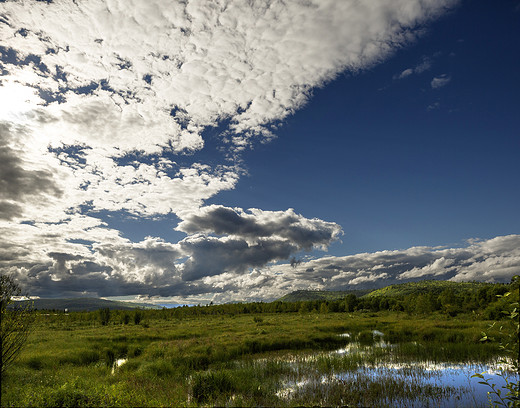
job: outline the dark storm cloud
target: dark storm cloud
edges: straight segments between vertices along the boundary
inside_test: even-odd
[[[9,220],[18,215],[21,214],[23,210],[21,206],[17,204],[15,204],[6,200],[0,200],[0,219],[4,219]]]
[[[147,294],[153,296],[194,296],[207,293],[220,293],[222,289],[215,288],[202,282],[185,282],[173,274],[167,275],[155,274],[152,279],[140,280],[134,280],[135,277],[116,269],[109,265],[79,256],[60,253],[50,253],[51,261],[36,263],[13,264],[11,268],[7,268],[5,263],[0,266],[1,272],[11,274],[20,286],[31,295],[43,297],[110,296]]]
[[[10,219],[20,214],[22,209],[20,203],[31,201],[36,197],[45,194],[56,196],[60,196],[63,192],[56,184],[50,171],[42,169],[36,170],[32,170],[24,168],[24,161],[20,158],[21,152],[11,146],[20,135],[17,135],[17,130],[10,125],[5,123],[0,123],[0,194],[2,198],[0,202],[0,218],[6,219]]]
[[[250,244],[242,239],[195,236],[186,239],[180,242],[180,246],[187,253],[191,254],[190,258],[185,262],[182,277],[185,281],[190,281],[227,272],[241,273],[252,267],[261,267],[272,261],[286,259],[299,248],[296,245],[286,240],[268,239],[260,239],[254,244]]]
[[[308,250],[316,246],[326,246],[336,239],[341,232],[341,228],[338,224],[317,219],[309,219],[297,214],[291,209],[284,211],[265,211],[251,208],[248,213],[241,209],[236,209],[215,205],[199,209],[198,213],[193,213],[183,217],[183,221],[178,225],[177,230],[191,234],[200,232],[236,236],[252,240],[259,238],[276,236],[282,239],[286,239],[300,248]]]

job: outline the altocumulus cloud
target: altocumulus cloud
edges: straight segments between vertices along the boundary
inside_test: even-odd
[[[136,1],[63,1],[56,2],[14,1],[0,3],[0,61],[2,69],[0,88],[0,219],[1,225],[0,266],[36,294],[119,294],[182,295],[234,293],[238,297],[254,284],[257,296],[268,294],[261,282],[289,287],[285,280],[300,279],[299,269],[272,276],[273,264],[302,249],[325,248],[341,234],[338,224],[303,217],[290,210],[275,212],[204,206],[205,201],[225,190],[233,189],[243,171],[240,152],[273,138],[274,127],[305,104],[315,87],[320,87],[343,71],[357,72],[381,61],[396,49],[413,41],[426,23],[456,4],[455,0],[304,1]],[[173,226],[188,235],[177,243],[154,237],[133,243],[95,215],[99,211],[123,212],[136,217],[171,216]],[[217,152],[225,152],[209,164],[196,160],[196,153],[205,147],[204,131],[219,128]]]

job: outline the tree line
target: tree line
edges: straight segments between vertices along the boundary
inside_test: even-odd
[[[462,290],[454,288],[447,288],[441,291],[427,291],[421,290],[416,293],[400,294],[390,296],[380,295],[373,296],[367,295],[359,297],[353,294],[349,294],[339,300],[316,300],[289,302],[284,301],[241,303],[233,303],[214,305],[183,306],[174,308],[152,309],[137,309],[133,311],[101,309],[97,311],[83,312],[69,312],[68,321],[84,321],[99,322],[103,325],[112,324],[146,324],[146,321],[157,320],[181,319],[202,316],[274,313],[339,313],[392,311],[418,315],[425,315],[437,313],[452,317],[462,314],[471,313],[477,318],[488,320],[498,320],[502,318],[501,312],[504,308],[504,301],[500,296],[507,292],[511,292],[518,297],[518,279],[509,284],[494,284],[482,285],[476,288]],[[54,320],[63,313],[55,310],[52,314],[47,313],[49,321]],[[44,310],[38,313],[45,314]]]

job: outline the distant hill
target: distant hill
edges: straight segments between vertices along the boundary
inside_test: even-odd
[[[37,299],[29,301],[24,301],[14,302],[17,304],[21,304],[29,302],[33,303],[33,308],[39,310],[60,310],[62,311],[66,309],[69,311],[94,311],[104,308],[108,308],[112,310],[132,310],[137,308],[148,309],[161,309],[161,307],[153,304],[127,302],[119,301],[112,301],[104,299],[94,298],[70,298],[66,299]]]
[[[495,284],[480,282],[456,282],[436,280],[428,280],[422,281],[390,285],[376,290],[357,290],[335,291],[305,290],[299,290],[290,293],[277,300],[287,302],[326,300],[331,301],[345,298],[348,294],[353,294],[359,297],[394,297],[410,295],[412,294],[417,295],[423,293],[428,293],[439,294],[446,289],[451,289],[456,293],[470,291],[476,291],[481,288]]]
[[[404,296],[413,294],[415,295],[425,293],[439,294],[447,289],[452,289],[455,293],[471,291],[476,291],[481,288],[490,286],[495,284],[480,282],[457,282],[437,280],[428,280],[424,281],[412,282],[390,285],[380,289],[374,290],[363,296],[366,297],[376,297],[380,296],[391,297]]]
[[[327,300],[331,301],[345,298],[348,294],[353,294],[359,297],[366,294],[371,290],[357,290],[335,291],[306,290],[305,290],[299,290],[290,293],[277,300],[285,302],[311,301],[320,300]]]

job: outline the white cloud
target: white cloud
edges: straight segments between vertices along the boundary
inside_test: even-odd
[[[445,86],[451,81],[451,77],[446,74],[442,74],[442,75],[438,77],[434,77],[431,82],[431,85],[432,89],[437,89]]]
[[[429,57],[423,57],[420,63],[418,63],[415,67],[411,68],[408,68],[402,71],[399,75],[395,75],[394,78],[401,79],[407,78],[413,74],[420,74],[430,69],[432,65],[432,59]]]
[[[4,75],[1,90],[17,97],[18,102],[10,103],[2,118],[23,127],[26,136],[23,153],[17,152],[27,171],[38,160],[40,168],[53,168],[48,181],[67,191],[48,213],[49,217],[92,200],[96,209],[118,210],[147,215],[196,207],[220,191],[233,188],[240,172],[235,168],[206,168],[199,164],[173,172],[161,172],[147,162],[135,169],[121,165],[114,159],[135,151],[148,155],[197,151],[203,147],[202,131],[227,119],[229,126],[222,136],[233,152],[243,150],[255,139],[268,140],[273,136],[269,126],[286,117],[304,104],[312,87],[320,86],[345,69],[356,71],[381,60],[396,48],[414,39],[416,28],[441,13],[456,1],[380,1],[376,3],[323,1],[315,2],[274,2],[262,5],[248,2],[192,1],[184,3],[166,3],[160,0],[128,2],[96,0],[78,3],[71,0],[60,2],[10,2],[1,4],[4,23],[0,24]],[[30,219],[42,209],[36,202],[31,208],[13,201],[2,204],[8,213],[22,213]],[[82,166],[75,159],[62,160],[69,146],[83,148]]]
[[[173,4],[157,1],[128,3],[119,1],[78,3],[67,1],[48,4],[13,2],[2,4],[8,24],[1,24],[1,36],[9,47],[17,51],[19,60],[35,54],[47,68],[46,72],[37,71],[37,78],[20,80],[24,85],[59,93],[59,85],[71,89],[61,95],[65,102],[51,104],[48,109],[55,119],[45,128],[49,138],[69,144],[85,142],[126,150],[141,149],[150,152],[170,142],[175,150],[201,148],[200,130],[230,117],[238,148],[244,142],[244,133],[269,133],[267,124],[284,118],[306,102],[308,88],[321,85],[344,69],[357,70],[379,61],[399,46],[413,40],[415,27],[442,12],[454,2],[396,0],[370,3],[330,1],[313,2],[274,2],[262,5],[245,2],[194,1]],[[172,108],[178,109],[187,123],[187,131],[181,131],[178,117],[168,116]],[[76,88],[94,85],[89,95],[73,93]],[[9,73],[18,69],[6,64]],[[138,129],[147,129],[145,139]],[[19,34],[21,28],[26,30],[25,37]],[[95,132],[84,132],[94,126]]]
[[[406,78],[407,77],[413,74],[414,70],[409,68],[410,69],[406,69],[403,71],[401,73],[398,77],[400,79]]]
[[[414,247],[404,250],[384,251],[340,257],[331,256],[301,262],[294,267],[289,264],[274,264],[276,260],[287,259],[290,253],[299,250],[291,241],[273,238],[262,238],[251,244],[240,238],[193,235],[175,244],[149,237],[137,244],[120,237],[115,230],[102,244],[94,243],[90,245],[78,242],[73,237],[96,241],[105,230],[93,219],[84,217],[67,224],[53,225],[51,231],[39,225],[22,225],[24,236],[37,236],[29,247],[16,240],[22,231],[6,238],[4,246],[0,247],[0,268],[13,274],[31,295],[44,296],[50,292],[63,296],[80,295],[83,291],[96,296],[133,295],[146,295],[166,297],[175,297],[176,301],[194,303],[204,302],[272,300],[294,290],[306,289],[338,290],[380,287],[392,284],[427,279],[462,281],[507,282],[516,274],[520,274],[520,235],[512,235],[476,242],[461,248]],[[48,252],[52,248],[58,248],[57,242],[62,242],[61,251]],[[66,242],[60,241],[60,237],[68,237]]]
[[[275,1],[262,4],[248,1],[191,0],[186,2],[101,0],[84,2],[65,0],[57,2],[0,2],[0,60],[3,72],[0,82],[0,100],[10,100],[0,108],[0,153],[2,178],[0,208],[3,234],[1,268],[17,275],[21,283],[44,294],[54,293],[143,293],[147,286],[157,293],[210,294],[222,275],[244,276],[245,272],[285,258],[302,248],[325,247],[341,232],[338,225],[297,215],[293,210],[274,212],[201,206],[217,193],[234,188],[242,171],[239,163],[226,160],[257,142],[270,141],[273,127],[306,103],[313,88],[322,86],[344,70],[356,72],[381,61],[398,48],[414,40],[424,24],[454,5],[456,0],[300,1]],[[174,244],[155,237],[134,244],[84,210],[121,211],[143,217],[173,213],[184,218],[178,229],[193,234],[200,232],[225,236],[191,235]],[[221,125],[220,146],[224,143],[230,157],[219,157],[212,166],[192,158],[191,164],[179,164],[181,155],[196,153],[205,147],[204,130]],[[216,210],[234,212],[240,223],[225,223]],[[288,283],[261,273],[250,284],[269,278],[287,288]],[[253,240],[253,230],[273,233]],[[219,261],[212,266],[203,261],[211,255]],[[226,257],[226,250],[240,255]]]

